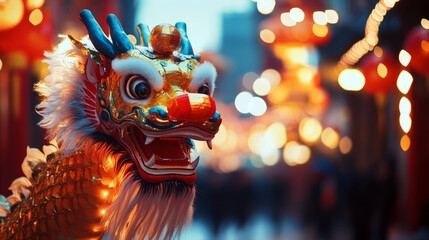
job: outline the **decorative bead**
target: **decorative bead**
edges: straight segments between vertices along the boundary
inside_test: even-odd
[[[158,53],[164,55],[169,55],[179,47],[181,39],[181,35],[177,28],[171,25],[167,24],[160,24],[153,28],[150,35],[149,42],[150,46]]]

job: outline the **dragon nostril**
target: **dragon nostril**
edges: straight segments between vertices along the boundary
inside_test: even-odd
[[[180,121],[190,121],[195,122],[202,121],[206,121],[212,118],[215,114],[216,110],[216,106],[214,100],[210,96],[203,94],[188,93],[186,94],[182,94],[171,100],[167,108],[169,118],[173,120]]]
[[[152,118],[154,118],[154,114],[157,118],[164,120],[167,120],[168,118],[168,114],[166,110],[160,107],[153,107],[149,109],[149,113]]]

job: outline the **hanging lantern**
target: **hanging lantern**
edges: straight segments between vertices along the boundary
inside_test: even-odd
[[[366,81],[364,87],[365,91],[372,94],[382,94],[386,93],[395,87],[396,82],[399,72],[399,67],[396,59],[393,54],[386,50],[385,50],[380,54],[375,55],[373,51],[363,58],[360,66],[363,73]]]
[[[411,55],[410,67],[416,71],[421,74],[428,75],[429,73],[429,66],[428,68],[429,60],[429,30],[419,26],[410,31],[405,41],[405,45],[404,47],[407,52]]]

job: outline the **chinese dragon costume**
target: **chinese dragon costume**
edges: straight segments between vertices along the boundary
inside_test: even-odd
[[[22,166],[25,176],[14,181],[10,188],[13,194],[7,198],[0,195],[0,239],[169,239],[177,237],[183,228],[192,218],[195,192],[194,183],[199,157],[192,140],[206,141],[209,147],[222,121],[212,98],[216,73],[214,66],[207,62],[199,63],[199,55],[194,54],[187,35],[185,23],[179,22],[174,26],[166,24],[158,25],[150,31],[147,25],[139,24],[137,28],[140,36],[141,45],[134,44],[124,32],[121,25],[115,15],[109,15],[106,20],[110,30],[110,39],[105,35],[89,10],[83,10],[79,15],[90,36],[78,41],[69,35],[52,53],[46,53],[50,74],[34,87],[43,100],[37,108],[42,117],[40,125],[47,130],[51,145],[43,147],[43,152],[29,147]]]

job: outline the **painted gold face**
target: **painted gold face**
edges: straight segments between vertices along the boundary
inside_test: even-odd
[[[199,64],[197,60],[198,56],[194,54],[186,32],[186,23],[178,22],[175,26],[164,24],[154,27],[150,33],[147,25],[139,24],[137,28],[142,46],[135,45],[129,40],[116,16],[110,14],[106,19],[110,31],[111,41],[104,33],[89,10],[83,10],[80,16],[88,31],[89,37],[96,50],[71,38],[76,47],[80,48],[85,55],[89,56],[99,66],[99,70],[103,69],[104,75],[96,71],[90,76],[97,75],[97,93],[96,110],[98,118],[101,123],[100,130],[119,141],[128,151],[134,160],[140,174],[145,181],[152,182],[158,182],[168,180],[181,180],[192,185],[195,178],[195,170],[198,163],[199,157],[194,148],[193,139],[205,141],[211,149],[211,140],[217,132],[222,121],[212,97],[216,72],[213,66],[207,62]]]

